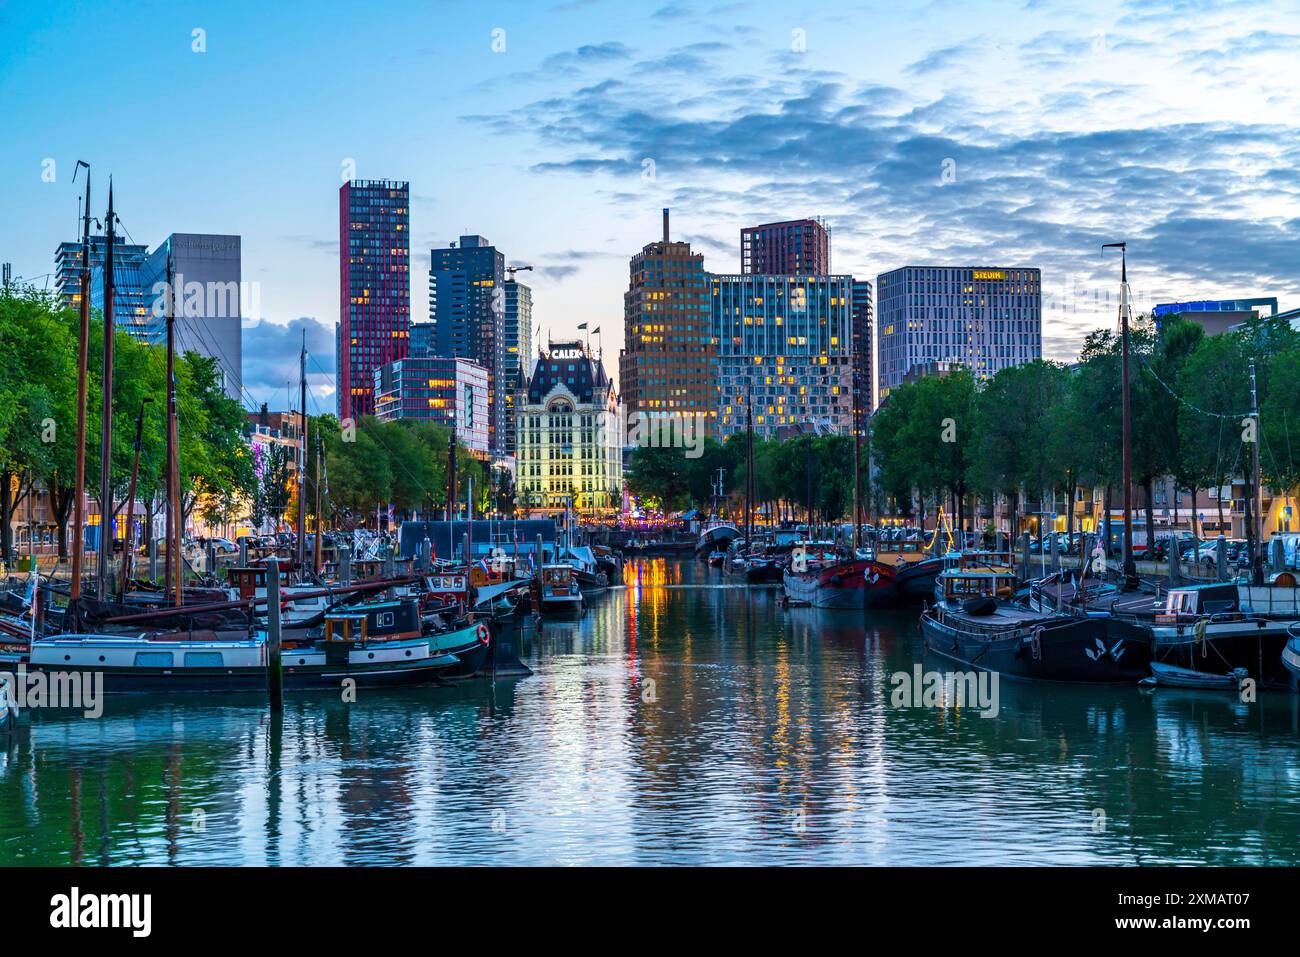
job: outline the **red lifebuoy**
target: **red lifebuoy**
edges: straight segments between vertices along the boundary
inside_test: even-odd
[[[486,645],[490,643],[490,628],[484,623],[480,622],[477,627],[477,633],[478,639],[482,644]]]

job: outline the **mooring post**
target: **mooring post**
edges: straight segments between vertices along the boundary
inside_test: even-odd
[[[426,534],[422,541],[423,569],[427,571],[432,568],[432,562],[433,558],[432,551],[432,542],[429,536]]]
[[[283,710],[283,682],[281,651],[281,619],[279,561],[275,556],[269,556],[266,563],[267,635],[266,645],[267,661],[268,693],[272,712],[279,712]]]
[[[347,585],[351,583],[351,549],[348,543],[344,542],[339,544],[338,553],[339,579],[342,584]]]
[[[1021,535],[1022,579],[1028,579],[1030,574],[1030,534],[1026,529]]]
[[[1179,582],[1181,574],[1179,548],[1179,543],[1177,537],[1173,535],[1171,529],[1171,536],[1167,547],[1168,553],[1167,557],[1168,563],[1170,586],[1172,588]]]
[[[157,565],[158,553],[158,541],[151,529],[149,544],[149,553],[150,569],[149,573],[151,581],[157,581],[158,575]]]
[[[1227,564],[1226,541],[1224,534],[1220,532],[1217,538],[1216,545],[1216,566],[1217,580],[1220,582],[1227,582]]]
[[[249,550],[247,537],[241,537],[239,544],[239,557],[238,559],[240,568],[246,568],[248,565],[248,558]]]

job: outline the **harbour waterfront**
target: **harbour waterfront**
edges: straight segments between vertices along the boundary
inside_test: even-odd
[[[890,700],[891,674],[953,667],[924,655],[915,609],[848,611],[778,608],[778,591],[733,586],[701,562],[649,559],[627,565],[628,586],[597,597],[581,620],[521,624],[520,649],[534,677],[451,688],[360,692],[352,705],[329,693],[294,695],[274,719],[261,698],[110,698],[99,720],[71,712],[37,712],[0,754],[0,864],[527,864],[1300,864],[1300,696],[1268,693],[1250,705],[1222,693],[1001,682],[998,716],[984,719],[976,709],[894,707]]]

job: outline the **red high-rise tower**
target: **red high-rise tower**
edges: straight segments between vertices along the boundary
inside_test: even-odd
[[[409,183],[383,180],[355,180],[342,185],[339,195],[340,223],[340,314],[337,340],[338,366],[338,410],[341,420],[375,414],[374,369],[407,356],[410,312]]]

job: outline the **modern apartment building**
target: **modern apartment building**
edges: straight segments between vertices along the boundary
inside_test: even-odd
[[[511,455],[515,454],[517,436],[514,427],[514,407],[532,358],[532,289],[512,276],[504,282],[504,336],[503,371],[506,412],[506,441],[504,451]]]
[[[875,382],[873,374],[874,360],[874,313],[872,284],[865,280],[854,280],[852,284],[851,315],[851,335],[854,385],[858,398],[858,409],[863,416],[871,414],[875,407]]]
[[[848,433],[853,427],[853,308],[854,280],[849,276],[710,275],[711,329],[717,352],[718,404],[717,432],[723,437],[746,430],[746,402],[752,397],[753,428],[759,436],[772,437],[791,428],[812,428],[822,431]]]
[[[742,228],[741,233],[741,273],[746,274],[796,275],[822,275],[830,272],[830,235],[824,223],[815,219],[802,219]]]
[[[507,382],[504,374],[505,324],[505,303],[504,298],[505,256],[482,236],[464,235],[447,247],[432,249],[429,276],[429,316],[434,328],[434,353],[439,356],[469,358],[489,371],[489,445],[494,453],[505,448]]]
[[[339,193],[340,233],[340,318],[337,330],[338,370],[338,409],[341,419],[353,419],[374,413],[374,369],[407,355],[410,313],[409,183],[385,180],[356,180],[343,184]]]
[[[487,370],[468,359],[422,355],[412,355],[377,368],[374,373],[375,414],[380,420],[419,419],[454,428],[458,439],[472,452],[486,458],[489,452],[488,416],[489,378]]]
[[[148,256],[147,246],[127,243],[119,237],[114,248],[115,270],[115,291],[114,310],[115,322],[121,323],[124,328],[132,329],[138,325],[147,325],[150,298],[143,284],[140,272]],[[61,243],[55,253],[55,277],[56,293],[63,304],[74,309],[79,308],[80,301],[83,245],[80,241]],[[91,301],[102,309],[103,293],[103,269],[105,257],[106,237],[92,236],[90,242],[90,263],[92,275]]]
[[[877,402],[883,402],[914,366],[936,362],[956,363],[966,366],[977,378],[987,379],[1003,368],[1042,358],[1040,269],[1019,267],[983,267],[907,266],[879,275],[877,285]]]

